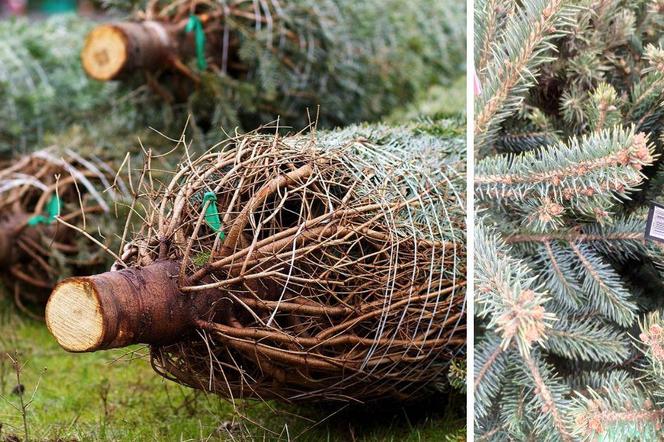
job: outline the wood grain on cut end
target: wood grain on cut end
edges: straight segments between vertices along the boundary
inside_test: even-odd
[[[67,351],[76,352],[95,351],[103,341],[104,329],[104,319],[98,297],[93,283],[83,278],[72,278],[59,283],[53,291],[46,307],[46,321],[48,328],[62,347]]]
[[[181,293],[177,280],[180,264],[176,260],[161,260],[144,267],[135,267],[84,277],[69,278],[59,283],[53,291],[46,307],[46,320],[49,330],[64,349],[74,352],[95,351],[123,347],[135,344],[147,344],[164,345],[176,342],[184,335],[196,331],[195,320],[210,315],[220,296],[216,290],[198,292],[194,295]]]
[[[106,81],[113,79],[119,75],[127,62],[128,54],[128,43],[127,38],[121,29],[112,25],[101,25],[92,30],[88,36],[81,54],[81,59],[83,67],[87,74],[96,79]]]

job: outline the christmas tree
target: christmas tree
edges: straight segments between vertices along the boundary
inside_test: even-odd
[[[217,144],[201,157],[185,156],[169,184],[155,186],[149,169],[138,191],[142,197],[135,207],[142,222],[129,238],[112,272],[61,281],[51,295],[46,310],[46,323],[63,348],[75,352],[96,351],[139,343],[151,344],[152,367],[166,378],[234,400],[238,398],[277,399],[285,402],[409,401],[447,387],[450,360],[463,353],[465,344],[465,143],[454,120],[398,126],[368,125],[290,135],[250,133]],[[210,356],[216,361],[213,367],[205,362]]]
[[[529,0],[516,4],[486,0],[476,3],[476,73],[481,90],[475,104],[475,149],[477,153],[475,184],[478,227],[476,234],[476,301],[477,329],[474,391],[477,435],[484,440],[657,440],[664,415],[660,391],[661,323],[656,293],[664,281],[662,247],[644,239],[647,201],[661,199],[661,173],[657,173],[663,112],[664,54],[661,45],[664,2],[597,0],[581,4],[551,0]]]
[[[353,122],[377,120],[409,102],[423,98],[431,86],[449,83],[463,74],[465,55],[465,3],[456,1],[422,0],[408,2],[376,0],[361,2],[345,0],[290,0],[278,2],[185,2],[106,1],[106,7],[127,8],[133,3],[135,11],[130,21],[103,23],[89,34],[82,53],[83,68],[94,78],[147,84],[165,101],[190,113],[196,128],[230,129],[239,126],[249,131],[280,118],[281,124],[300,129],[315,121],[319,127],[335,127]],[[211,130],[211,140],[217,140],[218,133]]]

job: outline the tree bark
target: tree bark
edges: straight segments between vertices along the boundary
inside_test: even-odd
[[[166,344],[175,342],[196,328],[195,321],[206,316],[213,311],[214,305],[219,298],[219,292],[214,290],[185,294],[179,290],[177,279],[180,263],[166,259],[141,268],[130,268],[87,277],[75,277],[64,280],[55,287],[46,307],[46,324],[62,348],[72,352],[88,352],[137,344]]]

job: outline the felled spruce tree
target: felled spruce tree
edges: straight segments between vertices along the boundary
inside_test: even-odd
[[[475,366],[476,431],[480,440],[659,440],[663,419],[657,344],[659,336],[657,290],[662,280],[662,247],[644,240],[645,212],[642,204],[662,191],[650,184],[661,147],[663,67],[661,2],[593,1],[575,8],[556,0],[533,0],[515,4],[482,0],[476,7],[476,71],[481,90],[476,101],[475,149],[478,154],[475,181],[477,212],[480,223],[476,238],[476,304],[478,332]],[[633,339],[641,333],[640,344]]]
[[[201,157],[187,156],[169,184],[155,188],[147,177],[140,186],[143,225],[133,233],[113,271],[62,281],[54,290],[46,309],[47,325],[60,344],[71,352],[95,351],[139,343],[150,343],[153,368],[169,379],[228,398],[278,399],[285,402],[407,400],[424,396],[447,384],[449,363],[465,349],[465,266],[464,141],[457,128],[443,122],[402,127],[358,126],[327,132],[315,132],[286,136],[256,133],[241,135],[220,143]]]
[[[465,49],[464,2],[424,0],[407,2],[375,0],[362,2],[346,0],[288,0],[277,2],[133,2],[137,9],[133,20],[100,25],[89,34],[82,55],[83,66],[92,77],[102,80],[140,81],[147,84],[166,101],[189,111],[197,128],[240,127],[250,130],[280,118],[282,124],[301,128],[316,120],[321,128],[361,121],[375,120],[425,93],[431,85],[447,83],[463,73]],[[108,1],[105,5],[127,7],[127,2]]]

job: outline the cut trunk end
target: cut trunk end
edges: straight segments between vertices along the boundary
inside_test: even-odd
[[[76,352],[92,351],[100,346],[103,341],[105,327],[101,304],[95,290],[94,284],[90,279],[80,278],[72,278],[64,281],[55,288],[49,300],[46,310],[46,316],[48,328],[63,348],[69,351]]]
[[[184,50],[188,48],[187,44],[178,43],[176,31],[171,25],[153,21],[147,21],[138,23],[126,22],[100,25],[94,28],[87,37],[84,47],[81,53],[81,61],[84,69],[89,76],[98,80],[105,81],[116,79],[124,73],[137,69],[155,70],[168,65],[172,54],[179,49]]]
[[[110,25],[101,25],[92,30],[88,36],[81,54],[81,59],[83,67],[88,74],[93,78],[104,81],[110,80],[117,77],[122,72],[128,57],[128,41],[120,28]]]
[[[88,277],[69,278],[59,283],[53,291],[46,307],[46,321],[48,328],[62,347],[70,352],[87,352],[120,347],[141,343],[150,344],[165,344],[173,342],[195,329],[194,321],[211,308],[214,299],[204,292],[193,296],[180,292],[177,282],[179,263],[174,261],[161,261],[142,268],[131,268]]]

